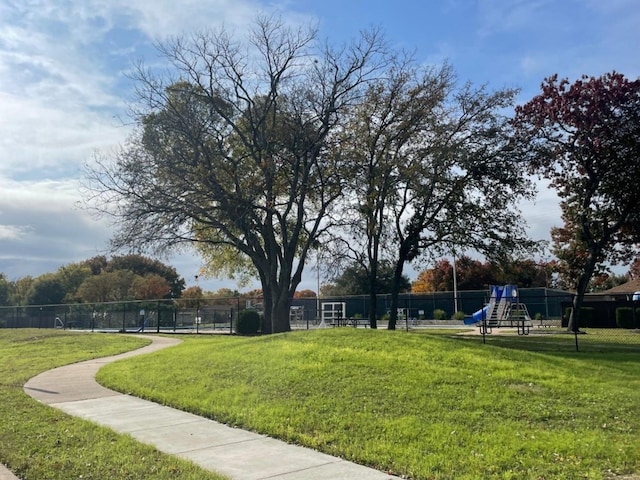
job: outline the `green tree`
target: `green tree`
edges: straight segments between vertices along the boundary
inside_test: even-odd
[[[324,284],[321,289],[323,296],[369,295],[371,289],[369,272],[358,263],[354,263],[343,271],[339,276],[335,277],[331,283]],[[374,288],[375,294],[387,294],[391,291],[394,274],[393,264],[387,261],[380,261],[378,265],[378,271]],[[411,290],[411,282],[405,275],[403,278],[401,292],[407,292]]]
[[[407,170],[403,175],[406,179],[400,197],[402,201],[395,207],[392,224],[394,228],[393,236],[397,251],[395,262],[396,278],[403,273],[404,265],[420,255],[434,256],[464,250],[473,250],[492,260],[497,260],[532,247],[534,243],[527,237],[524,227],[525,223],[516,206],[520,199],[532,197],[534,192],[532,184],[513,153],[514,133],[503,111],[514,104],[517,90],[505,89],[489,92],[485,87],[475,88],[469,83],[459,88],[451,88],[443,102],[440,114],[434,117],[430,135],[422,143],[423,147],[414,162],[407,165]],[[396,292],[392,292],[390,329],[395,328],[398,299]]]
[[[27,276],[21,278],[10,282],[9,297],[9,304],[13,306],[23,306],[29,304],[28,299],[28,294],[35,279],[31,276],[27,275]]]
[[[249,258],[261,281],[264,298],[265,323],[262,332],[290,331],[289,308],[310,250],[323,230],[330,226],[326,215],[330,206],[342,193],[338,159],[326,155],[345,111],[361,98],[362,88],[387,61],[382,40],[377,32],[364,32],[358,41],[341,49],[319,46],[314,29],[288,29],[275,19],[258,18],[245,43],[224,31],[194,35],[188,39],[180,38],[159,47],[159,52],[177,74],[166,81],[140,66],[135,77],[141,108],[136,117],[139,127],[114,160],[101,158],[87,170],[91,202],[99,211],[115,217],[120,227],[113,240],[114,247],[130,247],[162,250],[185,244],[227,245]]]
[[[364,218],[368,249],[372,239],[388,246],[395,266],[395,286],[391,291],[391,314],[389,328],[394,330],[397,318],[399,288],[405,265],[422,254],[433,256],[469,249],[479,252],[491,258],[500,258],[533,246],[525,231],[525,223],[516,207],[518,199],[533,197],[533,185],[513,156],[513,129],[503,111],[513,106],[517,92],[508,88],[492,92],[467,84],[457,89],[451,71],[444,69],[417,81],[410,76],[401,78],[398,89],[394,83],[385,84],[368,99],[366,114],[357,117],[363,124],[350,138],[353,143],[352,150],[364,152],[363,157],[374,161],[363,162],[366,171],[362,176],[351,175],[357,185],[364,177],[367,190],[353,197],[365,199],[358,205]],[[352,236],[345,236],[345,243],[352,244]]]
[[[358,272],[366,273],[370,306],[370,327],[376,328],[376,301],[382,281],[381,263],[385,260],[388,274],[388,258],[396,249],[389,225],[395,221],[394,214],[396,205],[401,202],[399,195],[411,169],[406,167],[419,157],[418,151],[429,132],[447,91],[452,73],[448,66],[439,69],[418,67],[410,58],[398,58],[383,77],[369,85],[362,102],[351,111],[347,125],[341,135],[339,155],[349,159],[347,174],[349,193],[340,205],[347,232],[339,232],[334,239],[334,255],[342,256],[348,262],[354,261],[359,265]],[[389,284],[383,293],[394,292],[393,286]]]
[[[10,291],[11,285],[4,274],[0,273],[0,306],[4,306],[9,304],[10,296]]]
[[[640,80],[631,81],[613,71],[598,78],[585,76],[571,84],[567,79],[559,80],[556,75],[546,79],[542,85],[542,93],[516,109],[515,124],[532,170],[548,179],[560,198],[564,224],[556,233],[554,240],[556,254],[573,277],[576,291],[568,327],[569,331],[577,331],[583,298],[593,274],[604,269],[604,264],[630,261],[635,257],[640,239],[640,161]]]
[[[156,275],[165,280],[170,289],[162,295],[153,297],[154,299],[167,298],[179,298],[185,286],[185,282],[183,278],[179,276],[175,268],[167,265],[157,260],[140,255],[134,254],[120,256],[114,256],[108,261],[104,269],[106,271],[113,271],[128,270],[141,277],[146,277],[150,275]],[[166,289],[164,287],[156,289],[154,295],[159,295],[160,291]],[[150,277],[151,281],[159,284],[158,279],[154,277]]]
[[[131,300],[133,299],[130,292],[131,287],[136,277],[136,276],[131,270],[116,270],[102,273],[98,275],[93,275],[85,279],[78,289],[77,294],[80,299],[86,303],[100,303],[116,301]]]
[[[75,303],[81,301],[77,294],[78,289],[85,279],[92,275],[92,271],[89,265],[83,262],[71,263],[61,267],[57,270],[55,274],[62,284],[65,291],[64,303]]]
[[[91,270],[91,275],[98,275],[107,269],[108,261],[107,256],[101,255],[100,256],[96,256],[86,260],[80,262],[80,265],[87,267]]]
[[[48,273],[35,278],[27,293],[27,305],[47,305],[62,304],[66,293],[63,283],[59,277],[54,274]]]
[[[507,258],[500,263],[494,266],[498,271],[493,275],[497,279],[496,283],[517,285],[522,288],[549,287],[550,275],[553,270],[553,265],[548,262],[542,262],[531,259],[511,258]]]

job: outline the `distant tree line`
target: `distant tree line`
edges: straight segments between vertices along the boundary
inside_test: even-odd
[[[0,272],[0,306],[50,305],[70,303],[97,303],[119,301],[175,299],[178,305],[193,306],[193,300],[205,300],[209,303],[227,303],[241,298],[259,302],[264,298],[261,288],[243,292],[223,287],[213,292],[204,290],[198,285],[185,286],[185,280],[178,275],[174,268],[159,261],[140,255],[125,255],[112,257],[98,256],[80,262],[72,263],[59,267],[57,271],[34,277],[28,276],[13,280],[7,279],[6,275]],[[456,277],[458,290],[483,290],[489,285],[515,284],[523,288],[540,287],[568,289],[561,264],[556,260],[545,262],[537,262],[533,260],[514,260],[503,264],[487,261],[481,261],[464,255],[456,259]],[[406,276],[402,277],[400,293],[427,293],[453,290],[453,262],[448,259],[441,259],[432,267],[419,272],[416,279],[412,281]],[[369,295],[370,287],[367,272],[356,263],[346,268],[329,281],[321,284],[320,293],[321,297],[363,295]],[[588,292],[600,292],[640,277],[640,257],[632,263],[628,272],[624,275],[604,273],[595,275],[589,285]],[[393,286],[393,266],[387,262],[381,262],[376,289],[376,294],[389,294]],[[307,289],[294,292],[294,298],[316,298],[317,292]]]
[[[69,303],[96,303],[117,301],[174,298],[180,297],[185,287],[185,281],[178,274],[174,268],[166,265],[159,261],[140,255],[126,255],[110,257],[98,256],[76,263],[72,263],[59,267],[57,271],[34,277],[28,276],[11,281],[0,273],[0,304],[16,306],[29,305],[47,305]]]

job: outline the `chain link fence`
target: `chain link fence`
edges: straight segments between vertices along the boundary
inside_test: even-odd
[[[436,329],[488,343],[540,351],[605,351],[640,352],[640,302],[634,301],[632,295],[588,295],[582,308],[579,324],[569,332],[568,321],[572,306],[573,295],[568,292],[543,288],[519,289],[516,307],[511,308],[519,314],[505,317],[498,322],[482,311],[490,303],[489,291],[440,292],[425,294],[402,294],[399,298],[396,329],[417,332]],[[233,333],[239,314],[247,308],[262,312],[262,300],[257,298],[234,297],[230,298],[184,299],[9,307],[0,307],[0,328],[54,328],[125,332],[160,332]],[[387,328],[391,310],[391,295],[377,295],[376,306],[372,305],[368,296],[348,296],[325,298],[294,298],[290,312],[290,326],[294,330],[344,326],[368,328],[370,311],[375,310],[378,328]]]
[[[9,328],[57,328],[99,331],[136,332],[173,332],[186,331],[220,333],[232,332],[239,313],[243,309],[248,308],[237,298],[231,299],[194,299],[110,302],[91,304],[76,304],[6,307],[0,307],[0,327]]]

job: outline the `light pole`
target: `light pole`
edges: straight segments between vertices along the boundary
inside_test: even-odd
[[[452,269],[453,275],[453,284],[454,304],[454,313],[458,312],[457,286],[456,262],[456,259],[455,252],[453,252],[453,265],[452,263],[453,271]]]

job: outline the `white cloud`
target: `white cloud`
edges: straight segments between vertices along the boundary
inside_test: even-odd
[[[243,32],[261,10],[282,14],[285,22],[306,23],[312,18],[296,0],[183,0],[0,0],[0,271],[13,277],[54,271],[58,266],[105,252],[111,232],[107,222],[96,222],[87,212],[77,209],[82,163],[91,159],[94,150],[106,151],[126,138],[130,127],[123,127],[120,119],[126,119],[125,99],[133,91],[124,74],[140,57],[148,63],[156,62],[152,42],[195,30],[225,26],[232,32]],[[573,77],[584,73],[598,75],[615,68],[629,76],[639,75],[636,49],[640,41],[640,11],[635,0],[574,0],[569,3],[546,0],[447,0],[445,10],[464,13],[464,33],[451,28],[452,35],[432,43],[424,61],[440,63],[445,56],[452,59],[454,67],[470,66],[462,79],[481,83],[490,79],[492,87],[500,88],[504,83],[524,86],[523,100],[531,97],[544,77],[553,73]],[[522,206],[534,238],[547,238],[549,227],[559,219],[557,200],[542,188],[536,204]],[[187,281],[195,275],[200,263],[197,257],[188,253],[173,257]],[[333,32],[348,38],[364,25],[353,25],[351,32]],[[398,42],[404,44],[410,32],[398,31]],[[320,19],[330,25],[332,17]],[[312,1],[306,11],[315,7]]]
[[[478,10],[479,34],[482,36],[492,35],[497,33],[527,30],[532,27],[540,28],[540,18],[544,17],[545,9],[556,2],[552,0],[480,0],[476,2]]]
[[[15,225],[4,225],[0,224],[0,240],[16,240],[27,235],[30,229]]]
[[[0,270],[12,278],[54,271],[61,265],[107,252],[111,229],[106,221],[97,221],[87,212],[76,208],[80,197],[81,165],[92,157],[94,150],[106,151],[126,138],[130,127],[123,127],[120,119],[126,119],[125,97],[131,92],[123,74],[138,58],[151,56],[153,42],[170,35],[225,23],[230,27],[239,28],[254,18],[259,9],[256,2],[208,0],[210,1],[86,0],[21,0],[0,3],[0,186]],[[178,257],[180,261],[200,266],[198,260],[188,255]]]
[[[90,217],[89,213],[77,208],[78,193],[78,181],[71,180],[59,181],[43,180],[23,181],[19,182],[3,179],[0,197],[0,271],[13,278],[29,275],[37,276],[42,273],[54,271],[60,266],[75,261],[79,261],[102,253],[107,249],[108,227],[105,222],[97,222]]]

